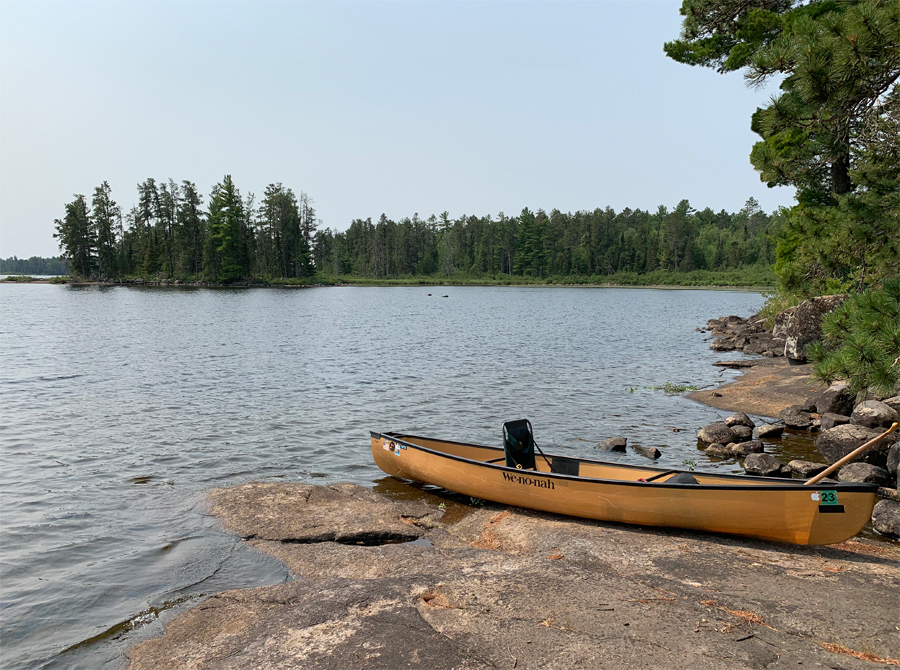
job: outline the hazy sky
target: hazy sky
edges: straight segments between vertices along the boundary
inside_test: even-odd
[[[195,181],[204,195],[228,173],[243,193],[260,193],[275,180],[311,196],[324,226],[343,231],[353,218],[410,216],[517,213],[524,207],[572,211],[600,207],[653,209],[688,198],[693,206],[736,211],[753,195],[767,211],[792,203],[792,189],[767,189],[749,165],[750,115],[771,93],[747,89],[741,77],[677,64],[664,56],[661,45],[679,34],[679,1],[533,2],[17,2],[0,3],[0,256],[56,255],[53,224],[75,192],[89,195],[105,179],[125,211],[136,201],[135,185],[147,177]]]

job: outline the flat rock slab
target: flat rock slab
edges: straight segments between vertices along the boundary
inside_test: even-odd
[[[782,410],[791,405],[802,405],[808,398],[824,389],[823,385],[812,377],[810,365],[790,365],[785,358],[762,359],[736,380],[718,388],[693,392],[687,397],[721,410],[736,411],[743,411],[749,414],[777,418]]]
[[[227,592],[212,597],[169,623],[164,636],[138,644],[129,652],[131,670],[155,668],[459,668],[709,668],[808,667],[873,668],[865,658],[900,659],[900,646],[893,595],[900,584],[900,545],[853,540],[829,547],[799,547],[665,529],[651,529],[569,518],[494,505],[467,507],[446,498],[447,523],[438,523],[440,497],[422,494],[428,502],[398,501],[346,485],[319,487],[275,484],[226,489],[212,494],[212,507],[254,547],[284,561],[297,581],[272,587]],[[317,528],[329,514],[346,527],[354,527],[343,515],[362,515],[357,524],[369,538],[377,534],[375,518],[401,524],[425,508],[416,542],[382,544],[305,540],[296,542],[297,529]],[[254,532],[253,519],[261,519],[270,530]],[[328,534],[315,529],[302,537],[323,537]],[[297,518],[274,522],[276,513]],[[336,499],[349,512],[334,512]]]
[[[493,668],[493,664],[457,647],[452,640],[437,633],[419,613],[408,582],[401,579],[385,579],[374,582],[351,580],[321,580],[289,583],[270,587],[226,592],[210,598],[169,625],[164,638],[140,645],[132,651],[130,667],[163,670],[213,668],[220,670],[244,670],[254,668],[310,668],[339,670],[357,668],[394,670],[412,665],[442,670],[460,669],[473,670]]]
[[[442,514],[441,510],[413,501],[393,502],[368,488],[353,484],[337,484],[330,486],[252,483],[245,485],[211,491],[209,498],[212,513],[219,517],[228,530],[247,539],[259,539],[301,543],[333,541],[348,544],[376,544],[411,541],[421,537],[427,528],[433,527]]]

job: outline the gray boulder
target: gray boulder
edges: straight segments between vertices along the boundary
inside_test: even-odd
[[[760,441],[754,440],[738,443],[733,443],[728,445],[729,451],[733,457],[744,458],[750,454],[764,452],[764,444]]]
[[[815,401],[817,412],[821,415],[826,413],[830,413],[849,416],[853,409],[855,398],[850,392],[848,383],[843,382],[833,384],[827,389],[816,396]]]
[[[781,357],[784,355],[785,343],[785,339],[777,337],[773,337],[770,343],[768,351],[763,353],[772,357]]]
[[[797,429],[807,429],[811,424],[810,412],[804,409],[802,405],[793,405],[786,408],[780,413],[779,418],[784,422],[786,427]]]
[[[830,430],[832,428],[838,425],[846,424],[850,422],[850,418],[851,417],[828,412],[820,415],[820,427],[822,431]]]
[[[597,446],[601,451],[610,452],[625,452],[626,450],[627,438],[619,437],[615,437],[611,438],[608,438],[599,443]]]
[[[895,443],[888,452],[888,455],[886,459],[886,468],[893,479],[896,482],[900,481],[900,454],[900,443]]]
[[[754,440],[779,438],[783,433],[785,426],[779,422],[775,424],[763,424],[753,429],[752,436]]]
[[[755,424],[746,413],[741,412],[729,416],[725,421],[726,425],[733,428],[738,425],[747,427],[751,429],[755,428]]]
[[[734,442],[743,442],[751,440],[753,432],[751,428],[744,425],[735,425],[730,428],[734,434]]]
[[[734,458],[729,448],[721,444],[715,443],[708,446],[705,452],[707,456],[714,458],[725,459]]]
[[[769,350],[771,338],[766,338],[752,337],[742,349],[743,353],[757,355],[763,354]]]
[[[843,424],[822,432],[816,440],[816,446],[820,452],[830,463],[834,463],[865,443],[880,435],[882,431],[875,430],[852,424]],[[887,455],[890,445],[886,446],[884,442],[871,448],[854,460],[873,464],[881,467],[886,464]]]
[[[657,460],[661,457],[661,453],[658,448],[654,447],[647,447],[640,445],[632,445],[632,449],[637,453],[646,457],[652,460]]]
[[[887,405],[900,414],[900,396],[896,396],[887,398],[882,401]]]
[[[712,444],[716,443],[723,444],[727,444],[735,441],[735,435],[731,428],[726,425],[725,422],[714,422],[701,429],[698,434],[698,440],[703,443],[708,444]]]
[[[861,403],[855,407],[850,417],[850,423],[870,428],[887,428],[898,420],[898,413],[887,404],[876,400],[868,400]]]
[[[852,462],[838,470],[838,480],[842,482],[869,483],[874,483],[880,486],[887,486],[889,483],[888,471],[883,468],[868,463]]]
[[[874,529],[878,532],[889,537],[900,538],[900,502],[888,500],[880,500],[874,507],[871,520]]]
[[[797,362],[807,362],[806,348],[810,343],[822,339],[821,322],[822,317],[833,310],[844,301],[847,295],[832,295],[805,300],[796,307],[784,324],[785,356]]]
[[[735,340],[732,338],[719,338],[714,340],[709,349],[716,351],[731,351],[735,349]]]
[[[886,499],[900,502],[900,491],[894,488],[879,487],[877,493],[879,497]]]
[[[792,460],[787,464],[789,469],[800,478],[804,479],[808,479],[826,470],[829,465],[820,463],[803,460]]]
[[[791,307],[777,314],[774,321],[773,337],[783,339],[787,337],[787,330],[796,309],[796,307]]]
[[[743,465],[747,473],[753,475],[779,477],[790,476],[791,471],[774,456],[770,454],[760,453],[750,453],[744,460]]]

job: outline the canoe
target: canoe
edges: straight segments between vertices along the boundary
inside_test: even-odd
[[[797,480],[684,471],[550,455],[534,459],[534,469],[509,466],[507,449],[417,436],[395,432],[371,432],[371,449],[376,464],[389,475],[438,486],[448,490],[502,504],[591,519],[641,525],[689,529],[805,545],[833,544],[855,536],[871,518],[877,489],[876,484],[820,482],[810,487]]]

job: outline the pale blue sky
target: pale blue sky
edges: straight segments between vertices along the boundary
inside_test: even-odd
[[[354,218],[440,214],[516,214],[524,207],[571,211],[600,207],[653,209],[688,198],[693,206],[736,211],[753,195],[767,211],[792,203],[792,189],[767,189],[749,165],[750,115],[771,93],[746,89],[739,73],[727,76],[675,63],[663,55],[662,43],[677,36],[680,26],[679,1],[529,2],[19,2],[4,0],[0,6],[0,257],[57,254],[52,225],[74,193],[88,194],[105,178],[124,210],[135,202],[135,185],[147,177],[195,181],[204,195],[229,172],[242,192],[261,194],[268,182],[279,181],[312,197],[324,226],[344,230]]]

